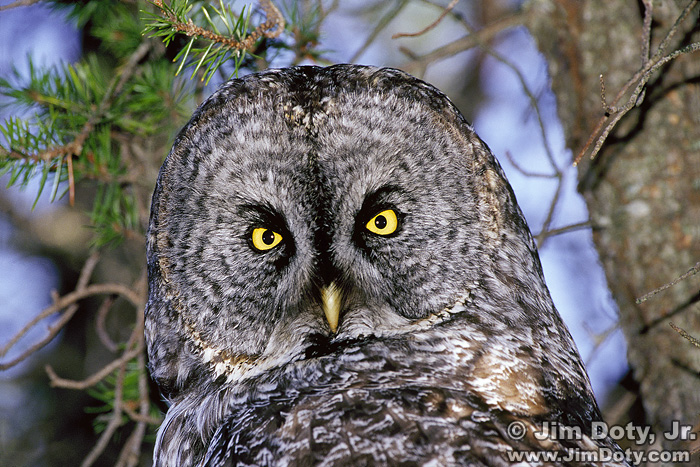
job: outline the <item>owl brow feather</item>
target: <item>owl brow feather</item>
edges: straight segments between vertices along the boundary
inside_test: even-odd
[[[260,203],[258,204],[251,203],[238,206],[238,214],[249,221],[255,226],[264,227],[274,229],[282,232],[288,235],[289,231],[286,221],[283,216],[273,207],[268,203]]]

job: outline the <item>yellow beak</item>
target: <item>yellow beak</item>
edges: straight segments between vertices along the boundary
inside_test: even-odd
[[[342,292],[334,282],[333,282],[327,286],[324,286],[321,290],[322,307],[325,315],[330,327],[331,332],[335,333],[337,329],[339,320],[339,316],[342,303]]]

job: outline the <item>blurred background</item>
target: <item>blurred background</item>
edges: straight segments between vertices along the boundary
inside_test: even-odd
[[[435,61],[425,70],[412,64],[409,54],[424,55],[464,34],[464,24],[449,14],[436,28],[420,36],[392,39],[393,34],[418,32],[438,17],[447,3],[436,5],[431,2],[369,2],[345,0],[339,2],[322,23],[319,47],[324,63],[348,62],[404,68],[446,92],[495,153],[508,176],[534,235],[563,228],[563,234],[538,237],[544,272],[555,303],[571,331],[589,371],[595,392],[602,406],[614,401],[615,388],[628,371],[625,342],[618,325],[617,311],[593,246],[585,203],[576,190],[577,181],[570,148],[566,147],[544,58],[525,26],[512,27],[496,34],[489,42],[490,53],[479,47]],[[51,388],[43,365],[50,363],[61,376],[82,379],[105,363],[105,352],[89,331],[94,325],[94,303],[81,303],[81,308],[68,325],[49,344],[22,363],[0,374],[0,465],[72,465],[80,462],[95,442],[95,415],[84,408],[99,407],[99,401],[88,392]],[[81,200],[75,208],[69,206],[67,196],[49,203],[48,188],[32,210],[38,188],[36,180],[22,190],[15,186],[0,191],[0,345],[4,345],[37,314],[52,303],[52,290],[62,294],[72,291],[92,238],[89,216],[80,211]],[[0,11],[0,78],[15,80],[29,75],[30,67],[43,68],[78,61],[85,49],[96,50],[67,8],[57,8],[41,3]],[[476,28],[519,9],[521,2],[503,0],[491,2],[460,1],[452,12]],[[142,249],[120,249],[121,259],[110,258],[100,266],[100,274],[135,281],[139,264],[145,262]],[[44,336],[57,315],[34,327],[1,361],[13,359]],[[3,119],[32,113],[31,108],[3,107],[0,112]],[[95,465],[111,465],[118,450],[113,446]],[[205,98],[224,78],[217,75],[201,91]],[[92,187],[83,192],[78,184],[76,196],[80,198],[95,195]],[[283,54],[272,60],[272,66],[289,65]],[[0,181],[5,186],[9,181],[9,174]],[[115,327],[124,322],[114,317]]]

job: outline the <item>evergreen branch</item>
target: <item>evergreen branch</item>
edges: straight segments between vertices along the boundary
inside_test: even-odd
[[[325,52],[319,46],[321,42],[321,28],[326,17],[339,6],[339,0],[335,0],[325,9],[322,1],[310,2],[287,2],[283,11],[284,16],[293,27],[289,29],[291,41],[288,45],[283,45],[279,48],[287,48],[295,54],[289,62],[289,66],[295,66],[305,61],[332,64],[320,56]],[[266,59],[270,62],[269,55]]]
[[[38,104],[43,111],[37,112],[31,120],[24,120],[10,117],[0,129],[6,138],[8,149],[3,148],[0,154],[4,160],[0,162],[0,173],[12,172],[8,185],[14,185],[22,174],[23,187],[35,175],[37,166],[43,164],[41,181],[35,204],[42,192],[49,172],[55,172],[51,201],[55,199],[59,182],[63,176],[62,171],[65,163],[70,205],[74,204],[76,179],[73,167],[73,158],[81,156],[97,125],[107,119],[114,100],[133,73],[136,65],[149,51],[151,44],[145,41],[132,55],[122,69],[105,89],[100,79],[97,63],[91,62],[65,67],[63,73],[54,68],[42,73],[37,72],[30,62],[30,77],[28,86],[18,89],[5,80],[0,81],[2,93],[25,105]]]
[[[219,8],[211,7],[213,15],[204,4],[197,12],[204,18],[198,18],[199,22],[204,23],[209,27],[204,27],[196,24],[191,13],[194,5],[186,0],[172,1],[169,6],[161,0],[154,0],[150,2],[159,9],[160,16],[154,15],[154,19],[145,29],[151,32],[151,37],[163,37],[163,42],[167,45],[175,38],[176,34],[183,34],[191,39],[173,60],[180,62],[176,75],[187,65],[195,65],[192,77],[203,67],[205,71],[201,80],[208,82],[220,66],[227,58],[234,57],[236,61],[236,72],[244,54],[254,51],[256,42],[263,37],[270,39],[277,38],[284,30],[286,20],[271,0],[260,0],[260,5],[267,18],[252,31],[247,33],[250,19],[250,7],[247,16],[245,6],[240,15],[236,15],[219,0]],[[199,39],[209,44],[203,47],[196,47],[195,42]],[[222,25],[226,31],[224,35],[217,24]]]
[[[0,173],[10,173],[9,185],[20,183],[22,187],[39,174],[40,181],[35,203],[39,200],[50,173],[55,173],[49,197],[53,202],[57,196],[60,182],[68,182],[61,196],[68,191],[70,204],[74,204],[76,182],[83,178],[96,178],[106,183],[107,187],[100,185],[97,190],[106,196],[94,198],[92,220],[99,233],[96,244],[101,245],[120,240],[131,231],[139,229],[139,222],[133,208],[136,204],[128,187],[136,178],[123,172],[132,170],[115,150],[115,137],[121,130],[130,134],[151,133],[162,130],[162,121],[173,117],[166,103],[176,103],[185,95],[173,85],[172,73],[159,72],[158,62],[146,64],[141,68],[139,64],[150,51],[153,45],[152,41],[146,41],[137,47],[106,85],[101,67],[93,58],[75,65],[39,72],[30,64],[29,84],[22,86],[13,86],[6,80],[0,80],[0,90],[21,105],[33,105],[39,108],[31,119],[9,118],[0,129],[6,138],[5,148],[0,148]],[[132,80],[137,69],[147,72]],[[162,95],[172,96],[172,100],[162,99]]]
[[[63,164],[65,159],[67,170],[67,175],[69,183],[69,201],[71,206],[74,206],[75,192],[75,178],[73,168],[73,156],[79,156],[82,152],[84,143],[92,131],[94,126],[89,119],[78,134],[73,140],[66,144],[51,147],[39,153],[21,153],[17,151],[12,151],[4,156],[10,159],[15,159],[21,162],[14,165],[15,169],[21,169],[22,165],[26,167],[25,162],[36,163],[44,163],[42,174],[42,178],[37,196],[34,203],[35,206],[41,194],[49,171],[55,172],[54,183],[51,194],[51,202],[55,199],[61,175]],[[32,177],[25,177],[24,184]],[[11,177],[10,184],[14,183]],[[10,164],[5,167],[12,167]],[[4,132],[7,137],[8,133]]]
[[[285,25],[285,21],[280,12],[270,0],[261,0],[260,5],[267,16],[267,20],[262,23],[243,40],[237,40],[203,28],[194,24],[191,18],[187,18],[177,15],[173,9],[165,6],[161,0],[154,0],[153,4],[160,9],[166,19],[170,22],[173,29],[190,37],[195,36],[201,37],[215,43],[220,43],[231,49],[241,50],[245,49],[249,50],[260,37],[275,38],[281,34]],[[222,2],[220,2],[221,12],[215,9],[226,25],[228,26],[227,15],[228,12]],[[201,11],[209,18],[209,14],[205,7]],[[213,22],[209,19],[211,25],[215,27]],[[229,33],[234,32],[229,28]]]

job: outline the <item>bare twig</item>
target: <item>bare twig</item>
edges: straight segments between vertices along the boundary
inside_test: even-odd
[[[636,299],[636,303],[640,304],[646,301],[650,298],[659,293],[694,275],[700,271],[700,262],[698,262],[685,273],[672,281],[668,283],[649,292],[641,297]]]
[[[114,407],[108,424],[95,445],[83,461],[80,467],[88,467],[92,465],[102,453],[106,447],[109,441],[117,429],[122,423],[123,388],[123,384],[126,373],[126,362],[123,362],[119,368],[115,387],[114,402]]]
[[[42,0],[18,0],[14,2],[7,5],[0,6],[0,11],[7,10],[19,7],[25,6],[29,6],[37,3],[41,1]]]
[[[477,45],[484,50],[487,54],[507,67],[514,73],[530,103],[536,117],[546,155],[553,172],[552,174],[532,173],[518,165],[510,153],[505,154],[516,169],[527,175],[553,179],[557,181],[556,189],[538,239],[541,247],[550,236],[557,235],[550,229],[563,188],[564,173],[555,160],[546,132],[544,121],[541,114],[537,97],[530,89],[523,74],[511,61],[491,47],[488,42],[498,33],[508,28],[521,24],[525,21],[524,15],[515,15],[495,22],[478,31],[461,16],[455,16],[463,24],[469,35],[427,55],[416,59],[403,69],[407,69],[411,66],[419,66],[424,67],[447,51],[452,54]],[[425,61],[427,57],[430,61]]]
[[[546,132],[544,121],[540,112],[538,100],[534,93],[531,91],[523,74],[511,61],[484,43],[480,46],[492,57],[510,69],[514,73],[520,84],[522,89],[529,101],[531,107],[535,113],[542,142],[548,160],[555,173],[553,178],[562,178],[562,172],[555,160]]]
[[[132,467],[138,465],[140,458],[141,448],[146,429],[146,423],[140,421],[133,430],[125,442],[115,465],[115,467]]]
[[[527,177],[539,178],[556,179],[557,175],[556,173],[552,174],[540,173],[536,172],[532,172],[524,168],[517,162],[509,150],[505,152],[506,157],[513,167],[519,172],[523,175]]]
[[[121,356],[105,366],[97,372],[85,379],[80,381],[65,379],[58,376],[50,365],[46,365],[45,369],[49,377],[51,386],[70,389],[82,390],[93,386],[102,380],[119,367],[136,357],[141,351],[142,347],[137,347],[121,355]]]
[[[613,334],[616,330],[620,329],[620,325],[619,321],[600,332],[596,332],[592,329],[584,322],[583,327],[593,342],[593,346],[585,359],[586,365],[589,365],[602,346]]]
[[[563,181],[564,175],[555,165],[555,169],[558,173],[558,179],[554,195],[550,202],[546,217],[542,225],[541,232],[551,232],[550,227],[554,219],[554,215],[562,193],[564,184]],[[553,235],[540,235],[538,239],[538,247],[543,249],[545,242]]]
[[[15,359],[5,364],[0,364],[0,371],[14,366],[32,354],[45,346],[71,318],[77,310],[77,305],[73,304],[66,309],[66,310],[59,320],[50,327],[48,335],[43,339],[36,343]],[[76,290],[84,290],[88,283],[99,260],[99,253],[93,253],[88,258],[82,268],[76,286]],[[47,313],[45,309],[43,312],[38,315],[16,334],[4,347],[0,349],[0,358],[5,356],[8,350],[17,343],[17,341],[39,322],[54,313]],[[55,298],[53,307],[59,299]],[[66,304],[61,309],[67,306]]]
[[[641,59],[642,67],[649,60],[650,56],[651,30],[653,15],[653,0],[642,0],[645,9],[644,16],[642,34],[642,46]]]
[[[121,284],[116,284],[106,283],[104,284],[97,284],[88,286],[81,290],[76,290],[66,295],[55,301],[55,303],[45,309],[20,330],[0,351],[0,357],[3,357],[17,342],[23,336],[40,321],[89,296],[107,294],[117,294],[127,299],[138,308],[143,307],[143,299],[136,294],[127,287]],[[10,362],[0,364],[0,370],[8,369],[22,361],[48,343],[58,332],[73,315],[74,311],[71,313],[66,312],[54,325],[49,327],[49,332],[47,336],[35,344],[21,355]]]
[[[683,337],[693,344],[695,346],[700,348],[700,340],[692,336],[683,329],[670,322],[669,325],[677,332]]]
[[[48,332],[46,336],[23,352],[23,353],[11,360],[0,364],[0,371],[9,369],[17,365],[49,343],[71,318],[77,309],[77,308],[67,310],[56,323],[48,327]],[[20,337],[26,333],[24,329],[11,338],[10,343],[5,346],[0,353],[3,355],[13,346]]]
[[[95,374],[81,381],[64,379],[58,376],[48,364],[45,368],[50,378],[51,385],[71,389],[84,389],[92,386],[103,379],[117,368],[139,355],[145,349],[144,326],[144,313],[142,312],[143,304],[138,301],[131,303],[135,306],[136,312],[136,324],[125,346],[127,350],[118,358],[105,366]]]
[[[106,318],[112,306],[116,300],[116,296],[108,296],[99,307],[96,320],[96,331],[99,338],[103,345],[112,352],[116,352],[118,349],[117,345],[110,337],[105,326]]]
[[[691,0],[676,20],[652,57],[649,58],[649,49],[651,29],[651,2],[645,2],[645,16],[643,30],[644,37],[642,42],[642,58],[646,57],[641,68],[622,86],[611,105],[606,103],[604,81],[601,75],[601,100],[605,109],[605,113],[597,123],[590,137],[575,158],[573,163],[575,167],[590,149],[590,159],[594,159],[600,150],[609,135],[621,118],[633,108],[640,105],[644,98],[646,85],[653,74],[670,61],[682,55],[700,50],[700,43],[694,43],[666,55],[666,49],[678,31],[682,23],[697,4],[699,0]],[[634,89],[625,103],[620,105],[623,98],[633,86]]]
[[[159,425],[161,420],[148,416],[150,404],[149,402],[147,381],[145,371],[145,357],[142,351],[137,357],[137,363],[139,374],[139,408],[140,412],[137,414],[132,411],[128,404],[123,404],[123,408],[132,420],[138,422],[123,447],[116,464],[117,467],[132,467],[137,465],[139,460],[142,444],[146,429],[147,424]]]
[[[577,230],[587,229],[591,227],[590,221],[585,221],[567,225],[556,229],[543,230],[539,233],[535,235],[535,238],[540,246],[543,243],[545,239],[558,235],[566,233]]]
[[[113,428],[112,433],[108,436],[103,435],[82,465],[90,465],[103,452],[107,441],[122,423],[121,419],[123,413],[133,412],[129,407],[129,403],[123,399],[126,365],[135,353],[138,374],[139,402],[139,420],[134,419],[137,423],[123,446],[116,464],[117,467],[132,467],[138,464],[143,440],[147,424],[153,422],[148,416],[149,405],[148,388],[145,372],[145,357],[144,316],[140,306],[136,306],[136,324],[126,344],[127,349],[134,348],[134,350],[124,353],[117,365],[119,369],[119,373],[115,386],[115,403],[109,427]],[[99,373],[106,376],[110,373],[109,366],[114,367],[117,360],[102,369]],[[140,278],[134,286],[135,289],[145,293],[141,284],[144,278]],[[72,386],[81,382],[62,381]],[[52,377],[52,383],[57,380]],[[87,383],[90,378],[82,383]],[[92,378],[97,380],[96,375]]]
[[[153,425],[159,425],[164,420],[161,418],[153,417],[149,415],[143,415],[139,412],[134,411],[129,405],[124,405],[124,411],[129,417],[129,418],[135,422],[142,422],[146,424]],[[145,402],[148,402],[147,398]]]
[[[435,28],[450,12],[454,8],[458,2],[458,0],[452,0],[435,21],[419,31],[414,33],[399,33],[392,35],[392,39],[395,39],[405,37],[414,37],[422,35]]]
[[[377,38],[379,34],[401,11],[408,4],[408,0],[398,0],[392,8],[377,22],[376,26],[362,45],[349,60],[350,63],[356,62],[373,42]]]
[[[148,415],[150,406],[145,368],[145,348],[143,304],[136,292],[127,289],[132,295],[130,300],[136,311],[136,323],[128,340],[125,345],[125,350],[120,357],[106,365],[94,374],[81,381],[70,380],[59,377],[49,364],[45,368],[52,386],[72,389],[83,390],[95,385],[116,370],[118,370],[114,393],[113,406],[108,425],[93,448],[83,462],[83,466],[91,466],[103,452],[109,440],[123,423],[123,414],[128,416],[137,423],[122,448],[116,465],[130,467],[138,465],[143,439],[145,435],[147,425],[161,422]],[[136,358],[137,370],[139,374],[138,384],[139,392],[139,413],[135,413],[129,406],[129,401],[123,401],[125,376],[128,362]],[[145,279],[142,277],[131,287],[140,293],[145,294],[144,285]],[[113,297],[109,297],[101,307],[107,310]],[[91,289],[82,284],[84,290]],[[99,289],[104,292],[105,286]]]
[[[698,0],[691,0],[686,6],[674,23],[665,37],[657,49],[655,56],[660,56],[664,54],[668,46],[678,30],[680,26],[690,14],[695,7],[698,3]]]
[[[496,35],[507,29],[524,24],[526,20],[524,14],[520,14],[500,19],[476,31],[471,28],[469,34],[434,50],[424,55],[413,57],[411,61],[400,67],[409,73],[418,74],[430,64],[438,60],[452,56],[488,42],[493,39]]]
[[[555,160],[546,132],[545,124],[540,111],[538,99],[530,89],[523,74],[511,61],[484,42],[480,42],[479,45],[486,53],[510,69],[516,76],[524,92],[528,99],[536,117],[542,143],[549,163],[553,171],[552,178],[557,180],[556,189],[548,210],[547,215],[541,229],[542,232],[548,232],[553,221],[557,206],[563,189],[564,173]],[[543,247],[545,242],[552,235],[542,235],[538,238],[539,246]],[[463,21],[466,28],[471,31],[472,29],[470,25]],[[479,40],[482,38],[478,36]]]
[[[551,174],[535,173],[527,170],[518,164],[509,152],[505,154],[516,169],[527,176],[556,179],[557,183],[556,190],[538,239],[540,246],[551,236],[578,228],[578,226],[554,230],[550,230],[563,187],[564,173],[557,163],[550,146],[537,98],[530,89],[521,71],[508,59],[489,46],[489,41],[504,30],[522,24],[526,21],[525,15],[520,14],[501,19],[484,27],[478,31],[463,18],[459,15],[454,15],[470,33],[464,37],[422,56],[417,57],[411,52],[402,48],[403,52],[411,57],[412,61],[402,67],[403,69],[414,74],[418,71],[423,72],[428,65],[434,61],[463,51],[476,46],[482,48],[486,53],[512,70],[519,81],[524,92],[528,98],[537,120],[544,148],[553,173]],[[440,19],[450,11],[446,10]],[[451,2],[450,6],[454,6]]]

